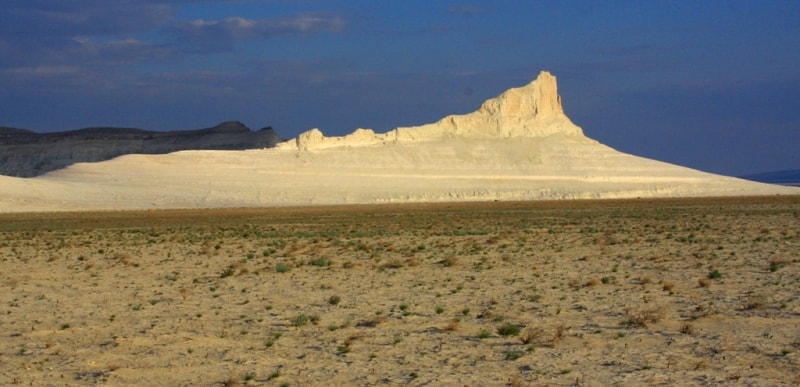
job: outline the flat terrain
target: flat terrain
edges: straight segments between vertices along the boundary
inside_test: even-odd
[[[798,385],[800,375],[800,197],[629,200],[357,206],[295,208],[28,214],[0,214],[0,384],[36,385],[502,385]]]

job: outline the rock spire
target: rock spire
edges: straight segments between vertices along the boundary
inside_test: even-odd
[[[485,101],[477,111],[462,115],[450,115],[435,123],[414,127],[402,127],[379,135],[368,129],[359,129],[348,135],[341,137],[325,137],[319,129],[313,129],[284,144],[279,144],[281,148],[294,148],[304,150],[310,150],[344,146],[374,145],[379,143],[433,140],[446,137],[489,138],[525,137],[538,137],[556,134],[583,136],[582,129],[573,124],[564,113],[558,93],[556,77],[546,71],[542,71],[535,80],[525,86],[509,89],[497,97]]]

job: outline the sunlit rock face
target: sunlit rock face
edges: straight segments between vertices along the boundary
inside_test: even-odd
[[[401,127],[383,134],[362,128],[342,137],[327,137],[317,128],[268,149],[237,151],[185,151],[162,155],[128,155],[100,163],[82,163],[32,179],[23,179],[0,176],[0,211],[228,207],[372,203],[666,197],[800,194],[800,189],[758,183],[712,174],[619,152],[588,137],[564,115],[555,76],[543,71],[531,84],[509,90],[485,102],[473,113],[448,116],[435,123],[414,127]]]
[[[564,113],[557,90],[556,77],[543,70],[534,81],[525,86],[511,89],[495,98],[485,101],[477,111],[463,115],[450,115],[435,123],[414,127],[401,127],[383,134],[375,134],[371,129],[359,129],[348,135],[340,137],[325,137],[319,129],[312,129],[300,135],[294,140],[281,145],[282,149],[296,148],[303,150],[323,149],[340,146],[358,146],[397,142],[428,141],[451,137],[478,138],[540,137],[555,134],[562,134],[576,136],[583,136],[582,130],[571,122]]]

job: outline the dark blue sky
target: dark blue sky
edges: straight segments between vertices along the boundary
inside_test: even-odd
[[[566,113],[593,138],[622,151],[713,172],[734,175],[800,167],[800,1],[417,1],[331,0],[327,1],[73,0],[1,0],[0,5],[0,125],[48,132],[95,126],[116,126],[160,130],[204,128],[229,120],[239,120],[254,129],[270,125],[286,138],[316,126],[329,135],[341,135],[362,126],[380,131],[436,121],[445,115],[467,113],[508,88],[524,85],[545,68],[557,76]]]

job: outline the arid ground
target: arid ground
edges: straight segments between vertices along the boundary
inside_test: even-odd
[[[800,375],[800,197],[534,202],[85,213],[0,214],[0,384],[31,385],[486,385],[797,385]]]

